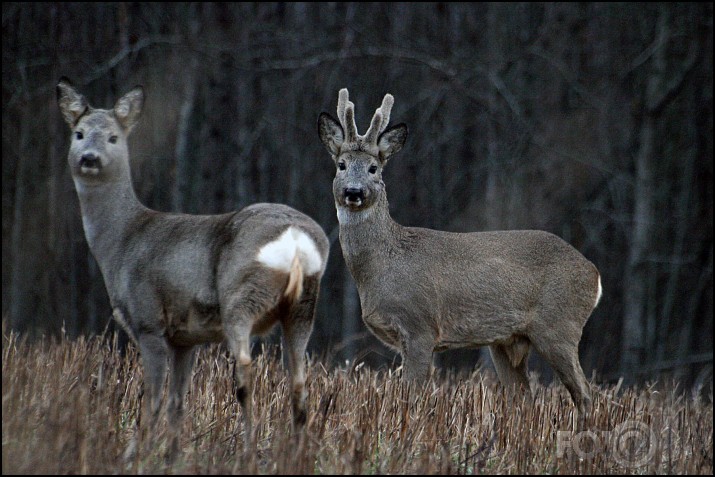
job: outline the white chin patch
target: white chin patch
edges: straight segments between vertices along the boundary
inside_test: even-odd
[[[366,209],[355,210],[350,207],[336,204],[337,217],[340,224],[346,225],[353,224],[358,224],[363,222],[371,217],[375,208],[376,207],[370,207]]]
[[[99,174],[99,169],[94,167],[91,167],[81,166],[80,171],[81,169],[82,174],[95,176]]]
[[[268,267],[286,272],[290,272],[292,263],[295,256],[298,255],[301,264],[306,275],[310,276],[320,271],[322,267],[322,259],[314,241],[304,232],[294,227],[288,227],[278,238],[266,244],[260,249],[256,258],[259,262]]]

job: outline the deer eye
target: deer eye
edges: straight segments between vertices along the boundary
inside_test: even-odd
[[[118,136],[114,135],[109,138],[109,142],[113,144],[116,144],[117,141],[117,137]]]
[[[377,166],[375,165],[371,165],[368,170],[369,173],[371,174],[375,174],[377,170]]]
[[[75,134],[76,139],[81,140],[83,139],[83,133],[80,131],[76,131]]]
[[[341,170],[341,171],[346,169],[346,166],[344,162],[339,162],[338,165],[338,169]]]

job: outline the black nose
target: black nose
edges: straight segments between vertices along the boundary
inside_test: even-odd
[[[359,188],[346,188],[344,191],[344,196],[347,202],[356,202],[364,200],[364,193],[363,189]]]
[[[97,168],[101,166],[100,158],[96,155],[92,153],[88,153],[81,156],[79,163],[80,167]]]

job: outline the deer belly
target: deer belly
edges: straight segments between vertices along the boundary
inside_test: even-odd
[[[529,321],[529,313],[517,310],[504,310],[497,313],[479,308],[473,308],[469,310],[447,314],[440,324],[440,337],[437,349],[441,351],[448,349],[478,347],[497,343],[506,345],[511,343],[512,337],[526,334],[526,325]]]

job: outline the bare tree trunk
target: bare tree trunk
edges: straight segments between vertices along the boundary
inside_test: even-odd
[[[17,160],[15,182],[15,194],[13,206],[13,218],[11,242],[12,258],[11,285],[10,324],[12,329],[19,330],[24,330],[31,318],[28,304],[29,300],[27,293],[30,287],[32,269],[31,264],[25,263],[26,232],[27,196],[27,185],[32,161],[28,158],[32,114],[24,107],[19,118],[20,123],[17,146]],[[30,21],[31,9],[25,9],[20,16],[19,26],[20,30]],[[24,96],[28,96],[26,78],[22,77]],[[19,70],[24,72],[24,64],[19,64]],[[19,56],[24,61],[25,53]]]
[[[130,47],[129,36],[129,14],[127,10],[127,2],[117,2],[116,7],[116,20],[118,29],[119,51],[128,51]],[[117,65],[117,74],[119,82],[124,81],[129,77],[130,65],[128,62],[122,62]]]
[[[652,247],[651,243],[653,232],[653,217],[654,169],[656,165],[653,157],[654,151],[655,124],[652,115],[646,114],[640,127],[640,146],[635,158],[634,211],[630,246],[624,286],[624,313],[621,370],[627,375],[635,371],[645,357],[645,337],[646,307],[648,296],[647,286],[650,281],[649,276],[652,271],[647,260]]]
[[[200,6],[190,5],[188,14],[189,18],[185,20],[187,24],[187,44],[191,47],[190,58],[182,76],[183,84],[182,99],[180,105],[175,148],[175,178],[171,198],[173,210],[179,212],[188,212],[191,184],[191,161],[196,159],[190,154],[189,147],[191,132],[191,124],[197,92],[198,80],[198,55],[192,50],[195,46],[195,40],[199,34],[201,14]],[[183,68],[183,57],[176,63],[179,63],[179,70]]]
[[[26,157],[27,143],[29,136],[29,120],[23,115],[20,128],[18,162],[17,166],[13,216],[13,223],[11,244],[12,250],[12,287],[10,313],[11,329],[24,330],[30,318],[27,293],[30,286],[30,279],[28,275],[32,272],[32,268],[25,261],[25,215],[28,211],[26,205],[26,185],[30,160]]]
[[[190,164],[191,158],[188,150],[191,121],[193,112],[196,95],[196,72],[198,61],[195,55],[191,58],[184,82],[183,101],[182,99],[177,127],[177,135],[175,148],[176,174],[172,195],[172,206],[174,211],[181,212],[187,212],[187,204],[190,198]]]

